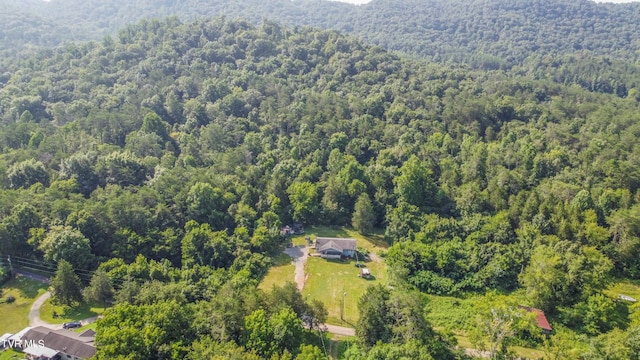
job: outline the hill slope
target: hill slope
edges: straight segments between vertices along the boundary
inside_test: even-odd
[[[520,63],[532,54],[568,53],[581,50],[618,59],[638,60],[640,48],[640,4],[600,4],[585,0],[376,0],[368,4],[359,6],[319,0],[303,0],[299,1],[277,0],[264,1],[252,0],[227,1],[219,0],[210,1],[184,0],[103,1],[55,0],[50,2],[2,0],[0,4],[3,8],[1,22],[7,39],[19,34],[6,34],[7,29],[15,28],[15,22],[23,18],[25,28],[41,26],[40,21],[55,25],[54,31],[60,40],[96,39],[142,18],[177,16],[183,20],[224,15],[231,17],[243,17],[253,22],[267,18],[291,25],[309,25],[354,33],[370,42],[387,48],[415,54],[459,61],[484,61],[509,66]],[[25,34],[25,39],[37,43],[49,43],[49,32],[39,31],[40,35]],[[14,22],[6,22],[8,16]]]

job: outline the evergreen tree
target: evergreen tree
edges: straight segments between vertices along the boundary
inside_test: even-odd
[[[70,263],[62,259],[58,264],[58,268],[55,275],[51,280],[52,296],[55,303],[71,306],[76,303],[82,301],[81,283],[79,278],[75,273]]]
[[[358,198],[356,202],[354,211],[352,219],[352,226],[361,234],[366,235],[370,233],[373,229],[375,222],[375,217],[373,205],[369,197],[366,193],[362,193]]]
[[[90,302],[96,302],[102,304],[104,309],[114,299],[114,290],[111,279],[108,276],[104,270],[99,269],[93,275],[88,287],[84,289],[83,294],[85,301]]]

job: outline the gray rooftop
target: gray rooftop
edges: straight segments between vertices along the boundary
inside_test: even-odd
[[[85,336],[65,329],[55,330],[40,326],[29,329],[23,336],[21,340],[28,340],[36,342],[43,340],[45,347],[70,355],[82,358],[90,358],[94,356],[96,352],[94,344],[95,337],[91,336]]]
[[[330,249],[334,249],[339,251],[350,250],[356,250],[356,240],[351,238],[338,238],[318,237],[316,240],[316,252],[324,251]]]

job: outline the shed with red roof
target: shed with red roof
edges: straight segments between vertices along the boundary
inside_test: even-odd
[[[544,334],[549,335],[551,334],[552,330],[552,329],[543,311],[539,309],[534,308],[525,306],[519,306],[520,308],[526,310],[524,311],[535,313],[536,315],[537,326],[541,329]]]

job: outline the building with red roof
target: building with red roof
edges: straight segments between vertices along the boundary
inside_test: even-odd
[[[525,306],[519,306],[519,308],[523,309],[528,312],[533,313],[537,314],[536,315],[537,326],[541,329],[544,334],[549,335],[551,334],[552,330],[552,329],[543,311],[539,309],[534,308]]]

